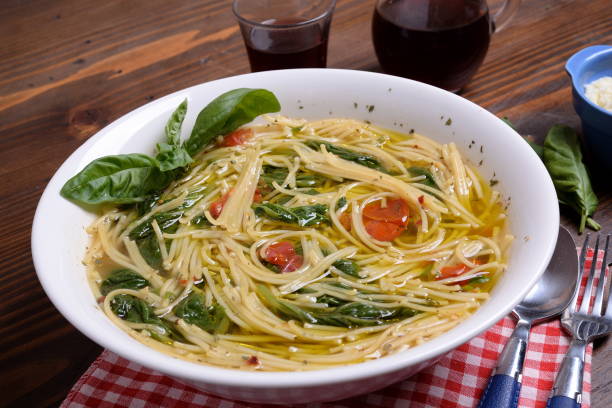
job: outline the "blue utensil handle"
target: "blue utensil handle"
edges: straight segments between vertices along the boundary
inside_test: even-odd
[[[546,408],[580,408],[582,405],[575,400],[571,398],[564,396],[554,396],[548,399]]]
[[[518,406],[518,401],[521,385],[516,379],[510,376],[502,374],[498,374],[491,377],[487,386],[480,400],[478,408],[513,408]]]

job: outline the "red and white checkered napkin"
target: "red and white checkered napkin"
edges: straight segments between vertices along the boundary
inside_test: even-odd
[[[331,403],[306,404],[303,408],[347,408],[358,407],[383,408],[392,407],[471,408],[476,406],[500,353],[515,325],[513,318],[506,317],[489,330],[449,353],[433,366],[403,381],[369,394]],[[110,407],[175,407],[254,408],[275,407],[229,400],[202,392],[182,382],[124,359],[106,349],[73,387],[60,408],[93,407],[99,408]],[[569,343],[569,338],[561,328],[559,319],[535,326],[532,330],[524,368],[519,407],[545,407],[555,376]],[[589,345],[586,358],[582,407],[588,408],[590,404],[592,349]]]

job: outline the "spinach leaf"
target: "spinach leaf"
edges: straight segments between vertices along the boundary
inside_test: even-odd
[[[156,220],[162,232],[172,233],[176,232],[180,218],[182,217],[185,211],[191,208],[204,197],[206,189],[201,189],[188,194],[182,204],[171,210],[156,214],[152,217],[144,221],[130,232],[129,239],[136,240],[144,238],[154,233],[152,224],[153,219]],[[149,207],[154,208],[154,204]]]
[[[143,201],[144,197],[151,192],[165,188],[172,180],[175,175],[161,171],[159,162],[155,159],[143,154],[126,154],[124,155],[108,156],[97,159],[88,164],[84,169],[65,183],[60,192],[61,196],[83,204],[90,204],[113,203],[118,204],[133,203]]]
[[[144,197],[143,201],[137,203],[136,208],[138,216],[142,216],[146,214],[152,210],[161,198],[161,191],[157,191],[150,194]]]
[[[294,319],[306,323],[317,324],[317,319],[310,313],[301,308],[290,303],[281,300],[275,297],[269,289],[265,285],[257,284],[257,292],[271,307],[282,315],[290,319]]]
[[[328,213],[328,206],[321,204],[316,204],[308,206],[291,207],[291,208],[272,203],[266,203],[262,204],[257,204],[253,207],[257,216],[262,216],[289,224],[295,224],[303,227],[307,227],[329,222]]]
[[[262,89],[239,88],[225,93],[216,98],[211,102],[199,113],[189,139],[183,144],[188,154],[193,156],[212,142],[217,136],[226,134],[251,121],[262,114],[280,111],[280,104],[272,92]]]
[[[412,177],[425,176],[425,179],[418,182],[428,186],[439,190],[439,188],[433,177],[432,173],[428,169],[423,167],[414,166],[407,169],[411,176]]]
[[[261,177],[268,185],[272,186],[272,184],[275,180],[280,186],[284,182],[289,173],[289,169],[282,167],[276,167],[268,165],[264,165]],[[312,174],[302,171],[298,171],[296,174],[296,187],[316,187],[320,186],[325,182],[325,178],[323,176],[316,174]]]
[[[140,253],[145,261],[153,268],[157,270],[161,270],[163,265],[161,252],[157,238],[155,234],[151,234],[141,239],[136,240],[136,244],[138,248]]]
[[[337,202],[336,205],[335,210],[338,211],[346,207],[347,205],[347,200],[345,197],[341,197]]]
[[[351,161],[364,166],[370,168],[387,173],[386,169],[382,166],[377,158],[373,156],[353,151],[342,147],[336,146],[330,143],[323,141],[310,140],[304,143],[313,150],[319,151],[321,145],[324,145],[329,153],[336,155],[345,160]]]
[[[151,223],[155,219],[162,233],[175,233],[179,227],[179,222],[185,211],[193,206],[205,195],[199,191],[189,194],[181,205],[172,210],[157,214],[141,223],[128,234],[129,238],[135,241],[141,254],[147,263],[153,268],[159,270],[162,268],[162,259],[158,241]],[[171,240],[166,240],[166,246],[169,247]]]
[[[257,285],[257,291],[264,300],[270,307],[286,318],[300,321],[306,323],[350,328],[355,327],[378,325],[401,320],[415,315],[420,312],[413,309],[404,307],[394,308],[383,308],[367,304],[357,302],[343,303],[339,298],[335,301],[329,298],[337,299],[332,297],[324,298],[325,302],[320,302],[329,304],[328,301],[339,304],[339,306],[334,308],[330,311],[308,310],[277,298],[272,293],[265,285]]]
[[[227,319],[223,307],[217,304],[206,307],[204,296],[192,291],[188,296],[179,303],[174,309],[174,314],[188,323],[195,325],[208,332],[213,333],[218,333],[220,328],[228,325],[222,323]]]
[[[101,284],[100,289],[102,295],[106,295],[112,291],[118,289],[127,289],[138,290],[151,285],[148,280],[147,280],[139,274],[129,269],[121,269],[113,271]]]
[[[157,148],[158,152],[155,158],[158,160],[160,169],[164,172],[185,167],[194,161],[184,148],[178,145],[173,145],[166,143],[158,143]]]
[[[171,211],[156,214],[151,218],[143,222],[131,231],[128,235],[130,239],[135,240],[142,239],[154,234],[152,223],[153,219],[156,220],[159,227],[162,232],[174,233],[178,227],[178,223],[184,212],[176,209]]]
[[[351,276],[355,277],[359,279],[363,277],[359,273],[360,269],[359,265],[354,261],[350,259],[340,259],[335,261],[332,265],[341,271]]]
[[[582,154],[578,137],[571,127],[556,125],[549,130],[544,143],[544,162],[552,178],[560,202],[574,209],[580,216],[579,233],[583,232],[586,224],[594,230],[598,230],[602,227],[590,217],[595,211],[599,202],[592,189],[590,180],[585,166],[582,161]]]
[[[198,228],[204,228],[211,227],[212,225],[204,215],[199,215],[194,217],[191,221],[191,225],[192,225]]]
[[[348,303],[348,302],[342,299],[332,296],[325,294],[318,297],[317,298],[317,303],[321,303],[326,304],[330,307],[334,307],[342,305]]]
[[[154,339],[167,344],[172,344],[173,341],[187,342],[177,329],[173,327],[171,323],[165,321],[156,316],[150,306],[143,300],[130,295],[121,294],[114,297],[111,301],[111,310],[119,317],[124,320],[135,323],[143,323],[157,326],[157,330],[150,330],[149,332]]]
[[[165,127],[165,133],[168,145],[180,145],[180,136],[182,124],[186,114],[188,106],[188,102],[186,98],[176,109],[172,114],[167,123]]]

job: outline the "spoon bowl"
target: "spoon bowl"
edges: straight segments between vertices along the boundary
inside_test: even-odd
[[[533,323],[550,318],[561,313],[569,304],[577,285],[578,261],[575,244],[569,232],[565,228],[560,227],[557,243],[551,260],[543,275],[530,291],[521,303],[514,308],[513,313],[520,319],[529,320]]]

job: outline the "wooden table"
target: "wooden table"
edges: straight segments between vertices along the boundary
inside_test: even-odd
[[[4,0],[0,9],[0,222],[0,354],[0,406],[31,407],[55,406],[102,349],[77,332],[52,306],[36,278],[30,254],[30,228],[36,204],[50,177],[70,153],[96,132],[119,117],[149,101],[188,86],[250,71],[245,50],[227,0],[150,0],[146,1],[94,0]],[[591,44],[612,43],[612,13],[609,0],[526,0],[509,26],[494,37],[485,63],[462,95],[498,115],[509,116],[521,132],[541,139],[551,124],[564,123],[579,129],[579,122],[571,104],[571,89],[563,65],[571,53]],[[340,0],[335,11],[329,49],[329,67],[379,71],[369,36],[374,1]],[[612,352],[603,342],[596,346],[593,374],[593,399],[595,407],[612,407]],[[595,186],[602,203],[595,217],[609,233],[612,229],[612,196],[602,186]],[[574,218],[564,213],[563,224],[570,228],[578,242]]]

